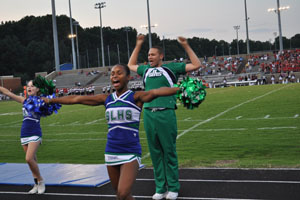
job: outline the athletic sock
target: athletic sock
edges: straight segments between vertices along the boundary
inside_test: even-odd
[[[34,181],[37,186],[38,182],[37,178],[34,178]]]

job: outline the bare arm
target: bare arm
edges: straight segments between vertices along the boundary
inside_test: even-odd
[[[93,96],[82,96],[74,95],[57,98],[49,99],[45,98],[41,98],[47,103],[51,103],[68,104],[81,104],[93,106],[99,105],[103,105],[107,97],[107,95],[101,94]]]
[[[8,96],[14,100],[19,103],[24,103],[22,102],[26,99],[24,97],[15,95],[15,94],[11,92],[7,89],[3,87],[0,86],[0,92],[7,96]]]
[[[128,63],[128,66],[131,71],[137,72],[138,65],[137,64],[138,55],[141,49],[142,45],[144,41],[144,37],[146,36],[143,35],[138,35],[137,38],[136,45],[132,53]]]
[[[186,52],[188,56],[191,61],[191,63],[190,64],[186,64],[186,72],[193,71],[199,69],[201,67],[201,63],[199,59],[188,43],[186,39],[187,38],[182,37],[178,37],[178,41],[182,46]]]
[[[176,92],[181,88],[176,87],[170,88],[172,87],[161,87],[161,88],[149,90],[150,91],[144,91],[136,92],[137,98],[137,100],[141,102],[141,103],[148,102],[149,102],[158,97],[165,96],[170,96],[176,94]]]

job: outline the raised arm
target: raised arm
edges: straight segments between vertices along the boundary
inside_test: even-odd
[[[24,97],[15,95],[15,94],[11,92],[7,89],[3,87],[0,86],[0,92],[7,96],[8,96],[17,102],[22,103],[24,103],[22,102],[26,99]]]
[[[176,94],[176,92],[181,88],[175,87],[172,88],[168,87],[161,87],[161,88],[149,90],[150,91],[142,91],[136,92],[136,97],[135,97],[137,101],[142,103],[147,102],[149,102],[158,97],[163,96],[170,96]]]
[[[62,97],[50,99],[45,98],[41,98],[47,103],[51,103],[68,104],[81,104],[93,106],[105,104],[104,103],[107,97],[107,95],[103,94],[98,94],[100,95],[90,96],[84,96],[74,95]]]
[[[138,65],[137,64],[138,55],[141,49],[142,45],[144,41],[145,36],[140,34],[140,35],[137,36],[136,46],[135,47],[132,53],[128,63],[128,66],[131,71],[137,72]]]
[[[199,69],[201,67],[201,63],[199,59],[188,43],[186,38],[180,36],[179,38],[178,36],[178,41],[182,46],[186,52],[191,62],[192,63],[186,64],[186,72],[193,71]]]

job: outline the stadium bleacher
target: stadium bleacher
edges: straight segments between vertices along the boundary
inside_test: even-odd
[[[224,86],[224,79],[226,79],[227,86],[232,85],[236,86],[241,85],[249,85],[267,83],[283,83],[279,76],[285,80],[290,79],[292,75],[295,79],[291,82],[299,82],[300,74],[300,49],[288,50],[281,56],[273,52],[266,52],[247,55],[240,55],[240,57],[234,56],[223,56],[200,59],[204,67],[196,71],[187,74],[192,77],[197,77],[203,80],[208,87],[213,87]],[[57,88],[87,87],[91,85],[95,86],[95,94],[104,92],[108,88],[110,88],[110,71],[111,67],[100,67],[98,68],[92,68],[76,70],[71,70],[58,72],[54,72],[48,75],[49,79],[55,80]],[[132,89],[143,89],[142,78],[136,73],[131,71],[131,80],[128,86]],[[183,62],[188,62],[188,60],[183,60]],[[263,76],[265,80],[262,82]]]

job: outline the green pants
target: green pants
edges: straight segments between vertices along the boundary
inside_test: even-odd
[[[163,193],[167,191],[178,192],[180,187],[178,179],[178,165],[176,149],[177,125],[176,117],[174,109],[167,109],[165,110],[152,112],[150,109],[144,109],[144,126],[147,136],[149,149],[154,169],[154,173],[156,188],[156,193]]]

